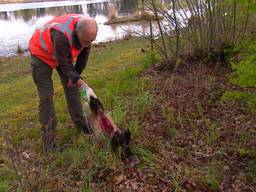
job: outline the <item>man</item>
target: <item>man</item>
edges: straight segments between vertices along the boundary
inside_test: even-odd
[[[57,70],[63,86],[68,106],[70,116],[75,125],[81,129],[87,134],[90,134],[92,131],[89,127],[85,118],[83,112],[79,91],[89,99],[90,96],[97,97],[93,91],[80,76],[87,63],[91,44],[95,40],[98,30],[97,25],[94,19],[77,14],[67,14],[62,16],[55,18],[47,23],[41,28],[35,31],[29,43],[29,48],[31,55],[32,63],[31,61],[33,79],[37,87],[39,98],[39,118],[42,128],[43,152],[49,152],[52,150],[55,143],[55,129],[57,124],[54,109],[53,98],[54,92],[53,88],[52,73],[53,69]],[[76,64],[73,66],[73,61]]]

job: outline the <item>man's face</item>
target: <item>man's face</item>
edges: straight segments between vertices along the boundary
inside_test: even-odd
[[[95,40],[96,36],[95,32],[91,31],[85,31],[87,32],[79,33],[78,34],[78,38],[80,43],[82,47],[89,47],[94,40]]]
[[[85,38],[86,39],[80,38],[79,37],[79,41],[82,47],[89,47],[91,43],[91,41],[89,41]]]

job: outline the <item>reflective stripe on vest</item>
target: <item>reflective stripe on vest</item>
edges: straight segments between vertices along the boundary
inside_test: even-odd
[[[80,16],[73,16],[69,18],[68,18],[66,22],[62,24],[60,23],[55,22],[53,23],[46,24],[44,27],[40,29],[40,41],[42,48],[46,51],[48,51],[46,45],[45,41],[44,41],[42,33],[47,29],[49,29],[53,27],[55,27],[63,33],[66,34],[66,32],[69,36],[70,37],[68,39],[71,46],[72,42],[72,31],[69,27],[70,23],[76,18]],[[54,54],[51,56],[55,59],[56,59],[55,54]]]

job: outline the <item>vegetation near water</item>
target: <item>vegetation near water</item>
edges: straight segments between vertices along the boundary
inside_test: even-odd
[[[256,57],[255,20],[248,20],[246,30],[237,27],[233,14],[231,27],[228,32],[236,38],[230,38],[216,30],[210,24],[221,15],[214,15],[208,26],[201,25],[209,17],[203,17],[191,27],[189,34],[177,27],[173,36],[168,30],[161,33],[157,39],[147,41],[142,38],[131,38],[130,36],[123,40],[96,45],[92,50],[87,67],[82,76],[94,90],[120,129],[130,128],[133,140],[131,149],[140,160],[138,164],[123,162],[107,148],[99,147],[90,136],[86,136],[73,126],[69,117],[65,99],[60,81],[55,71],[53,75],[55,93],[54,98],[55,108],[58,121],[57,132],[57,150],[47,155],[42,154],[40,126],[38,119],[38,99],[36,89],[31,76],[30,59],[27,55],[0,59],[0,191],[164,191],[256,191],[256,117],[256,97],[255,93],[256,83]],[[238,9],[245,10],[244,1],[226,1]],[[193,40],[195,47],[185,39],[193,32],[197,33]],[[160,14],[164,12],[157,3],[152,9]],[[236,16],[236,23],[242,22],[243,14]],[[174,17],[170,24],[180,25]],[[210,36],[206,35],[208,27],[212,30]],[[226,40],[223,48],[219,40]],[[221,9],[227,8],[222,4],[218,4]],[[214,32],[219,34],[215,40]],[[173,41],[175,46],[169,46]],[[254,11],[251,18],[255,17]],[[185,48],[190,46],[191,50]]]

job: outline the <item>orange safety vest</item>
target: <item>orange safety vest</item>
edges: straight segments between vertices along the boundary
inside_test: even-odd
[[[41,28],[36,30],[31,38],[29,42],[29,49],[32,55],[33,55],[44,61],[46,63],[52,68],[56,68],[58,65],[55,55],[55,51],[51,37],[50,31],[53,29],[57,30],[63,33],[67,38],[69,42],[70,47],[70,51],[72,58],[72,62],[74,62],[81,51],[83,49],[79,50],[76,50],[72,42],[73,42],[72,37],[72,32],[74,31],[76,22],[82,16],[78,14],[65,14],[65,15],[58,17],[55,18],[47,23]]]

